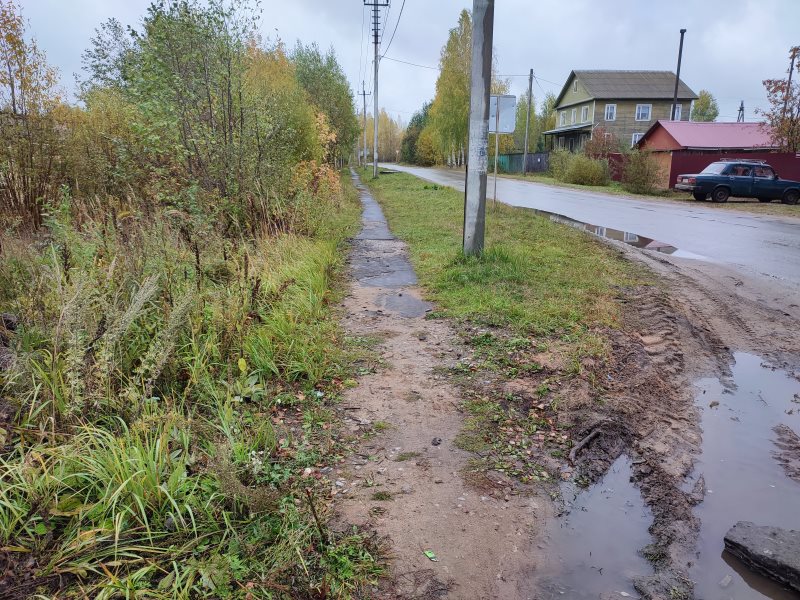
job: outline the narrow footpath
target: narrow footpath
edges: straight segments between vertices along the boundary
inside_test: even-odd
[[[353,242],[351,254],[352,287],[344,302],[344,326],[350,336],[380,339],[378,350],[384,363],[375,373],[361,377],[358,385],[347,393],[341,408],[348,414],[352,426],[371,432],[354,455],[336,472],[337,509],[342,521],[371,527],[391,541],[390,575],[375,595],[382,598],[534,599],[532,574],[536,566],[532,540],[551,510],[549,498],[528,493],[503,476],[479,476],[468,469],[474,454],[458,449],[454,443],[463,423],[458,389],[448,381],[446,371],[460,358],[462,350],[455,345],[456,333],[443,321],[424,318],[433,307],[423,300],[404,244],[390,233],[381,209],[353,171],[353,177],[363,205],[363,229]]]

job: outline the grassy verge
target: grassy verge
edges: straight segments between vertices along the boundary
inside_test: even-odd
[[[619,182],[612,182],[607,186],[588,186],[566,183],[547,175],[535,173],[526,175],[518,174],[500,174],[501,177],[534,182],[554,186],[646,200],[651,201],[671,201],[691,204],[714,210],[747,212],[754,214],[778,216],[787,216],[800,219],[800,207],[784,205],[777,201],[770,203],[760,203],[756,199],[740,198],[732,198],[727,203],[697,202],[688,194],[669,190],[665,190],[652,194],[634,194],[625,190]]]
[[[67,198],[50,212],[47,235],[29,239],[3,235],[0,271],[0,565],[9,576],[0,585],[0,595],[19,598],[35,595],[172,598],[348,598],[381,573],[377,548],[369,536],[356,532],[336,535],[326,527],[331,492],[319,471],[347,451],[330,409],[354,368],[353,354],[331,307],[339,293],[346,238],[356,230],[360,206],[348,182],[315,197],[316,216],[303,233],[278,233],[254,240],[228,238],[172,209],[150,215],[114,212],[113,219],[95,220]]]
[[[603,383],[592,380],[591,364],[605,359],[608,353],[607,329],[619,326],[622,312],[617,300],[621,289],[652,283],[647,272],[623,259],[618,252],[580,232],[521,209],[501,205],[487,210],[486,249],[482,257],[464,257],[461,250],[463,195],[451,189],[429,184],[408,174],[396,173],[371,180],[367,174],[363,177],[383,207],[392,231],[408,243],[412,262],[428,297],[437,303],[439,311],[434,316],[452,318],[465,341],[473,350],[472,356],[458,365],[455,373],[467,390],[465,406],[470,414],[458,444],[482,455],[482,466],[520,477],[523,481],[552,480],[557,463],[567,455],[570,445],[563,431],[571,424],[559,419],[560,403],[569,396],[573,383],[581,379],[600,391]],[[477,383],[492,380],[490,389]],[[508,387],[512,379],[521,385]]]

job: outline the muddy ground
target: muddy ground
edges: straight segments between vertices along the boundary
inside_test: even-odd
[[[394,598],[537,598],[535,576],[543,552],[540,537],[544,523],[560,511],[557,479],[595,482],[623,452],[631,458],[632,476],[653,516],[652,543],[643,553],[655,566],[655,574],[635,581],[636,590],[646,598],[693,598],[690,574],[699,524],[693,510],[706,491],[701,475],[688,490],[684,483],[700,450],[701,430],[693,383],[703,376],[729,382],[734,350],[758,354],[774,367],[800,374],[800,313],[796,291],[786,284],[743,275],[718,265],[647,254],[620,244],[618,248],[628,259],[642,262],[658,276],[658,285],[617,290],[623,310],[623,326],[598,332],[608,341],[608,357],[602,361],[585,360],[578,376],[567,376],[563,357],[553,345],[545,354],[515,358],[535,361],[542,369],[509,379],[480,369],[475,348],[462,343],[482,332],[469,326],[424,318],[431,307],[423,302],[403,244],[392,236],[374,199],[360,186],[366,227],[354,242],[351,258],[354,283],[344,303],[344,324],[350,335],[375,339],[386,366],[362,378],[340,407],[354,431],[371,433],[356,454],[335,476],[341,522],[370,526],[392,540],[391,572],[373,597]],[[504,409],[535,416],[546,427],[534,435],[525,460],[538,466],[531,471],[513,457],[505,475],[490,469],[497,464],[508,466],[508,456],[498,457],[495,452],[468,452],[458,440],[470,418],[464,402],[495,397]],[[795,477],[800,461],[798,440],[782,430],[779,459]],[[545,383],[557,394],[558,405],[535,393]],[[500,424],[498,435],[514,429],[510,419],[507,428]]]

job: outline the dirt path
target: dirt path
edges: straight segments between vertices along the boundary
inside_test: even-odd
[[[357,387],[349,391],[343,405],[353,424],[375,432],[337,474],[338,510],[344,522],[366,524],[390,538],[392,550],[391,577],[377,595],[386,598],[534,598],[530,576],[535,556],[531,546],[534,535],[551,510],[549,498],[532,495],[499,475],[476,486],[468,480],[471,454],[458,449],[453,443],[462,426],[459,391],[446,379],[445,370],[459,358],[461,350],[451,345],[456,336],[444,322],[424,319],[430,306],[421,300],[404,244],[391,235],[379,206],[355,177],[364,208],[362,233],[354,241],[351,257],[353,280],[351,291],[344,301],[344,324],[350,336],[381,337],[380,352],[385,364],[377,373],[364,376]],[[436,562],[425,556],[425,551],[433,551]]]

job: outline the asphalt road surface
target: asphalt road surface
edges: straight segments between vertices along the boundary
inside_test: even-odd
[[[798,219],[757,215],[721,209],[702,203],[681,203],[672,201],[644,200],[515,180],[501,177],[497,182],[497,200],[513,206],[532,208],[562,215],[572,219],[653,239],[680,249],[673,256],[717,263],[751,275],[762,275],[800,291],[800,206],[797,207]],[[464,191],[464,172],[457,170],[414,167],[385,164],[382,168],[403,171],[435,183]],[[487,195],[491,197],[494,179],[489,174]]]

